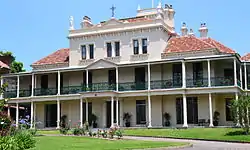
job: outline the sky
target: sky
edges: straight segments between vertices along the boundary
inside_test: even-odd
[[[7,50],[13,52],[17,60],[23,62],[26,70],[31,70],[30,65],[34,62],[48,55],[61,48],[69,48],[69,43],[67,38],[69,26],[69,16],[74,16],[74,20],[75,28],[79,28],[82,17],[86,15],[90,17],[94,23],[110,19],[112,14],[110,9],[113,5],[116,7],[115,16],[117,18],[131,17],[136,15],[136,11],[139,5],[143,8],[147,8],[152,7],[152,0],[0,0],[0,50]],[[242,56],[248,52],[250,52],[250,11],[249,9],[250,1],[244,0],[235,1],[231,0],[161,0],[163,4],[172,4],[176,12],[175,17],[175,25],[176,31],[180,33],[180,27],[183,22],[187,23],[188,28],[192,28],[199,37],[198,30],[200,23],[205,22],[209,30],[209,36],[217,40],[238,52]],[[154,1],[155,6],[159,1]]]

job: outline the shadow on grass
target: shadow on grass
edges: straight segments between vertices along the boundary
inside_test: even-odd
[[[234,132],[229,132],[224,135],[228,136],[234,136],[245,135],[249,135],[244,131],[232,131]]]

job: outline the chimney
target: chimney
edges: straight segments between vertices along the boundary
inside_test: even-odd
[[[201,23],[201,25],[199,29],[201,39],[202,38],[207,38],[208,34],[208,29],[206,25],[206,23]]]
[[[187,36],[188,31],[185,21],[182,25],[181,30],[182,36]]]
[[[189,33],[187,34],[190,36],[195,36],[194,31],[193,33],[193,29],[190,29]]]
[[[93,26],[92,21],[91,23],[91,18],[87,16],[84,16],[82,21],[81,24],[81,28],[88,28]]]

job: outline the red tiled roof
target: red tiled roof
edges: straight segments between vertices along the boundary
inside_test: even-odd
[[[196,51],[200,51],[200,50],[216,48],[222,53],[235,53],[235,51],[225,46],[219,42],[214,40],[210,38],[203,38],[201,39],[194,36],[184,36],[182,37],[175,37],[169,40],[168,43],[167,47],[164,52],[167,53],[176,53],[181,52]]]
[[[5,68],[10,69],[10,66],[9,66],[3,62],[1,60],[0,62],[0,66],[1,68]]]
[[[217,41],[213,39],[209,38],[206,38],[202,39],[202,40],[212,45],[218,49],[221,51],[219,52],[232,54],[237,53],[235,51],[229,48]]]
[[[65,63],[69,62],[69,49],[67,48],[63,48],[65,49],[60,49],[53,53],[49,55],[34,63],[31,65],[37,65],[50,64]]]
[[[184,36],[182,37],[178,37],[170,39],[168,42],[167,48],[165,49],[165,53],[182,52],[192,51],[196,51],[206,49],[214,48],[213,46],[199,39],[194,36]]]
[[[250,53],[248,53],[242,57],[241,56],[241,60],[248,61],[250,61]]]

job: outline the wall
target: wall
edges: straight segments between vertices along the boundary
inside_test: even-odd
[[[164,32],[161,30],[151,29],[150,31],[146,32],[147,31],[140,33],[133,34],[131,31],[130,34],[124,35],[118,37],[109,35],[104,38],[102,37],[97,38],[93,39],[88,39],[83,41],[77,40],[70,40],[70,66],[78,66],[81,59],[81,45],[88,44],[95,44],[94,55],[95,60],[103,59],[103,58],[107,57],[106,48],[106,42],[115,41],[120,41],[120,50],[121,62],[126,62],[130,60],[130,56],[133,55],[133,45],[132,40],[135,39],[147,38],[148,40],[148,50],[149,58],[150,60],[161,59],[161,54],[162,52],[165,48],[167,44],[168,35]],[[141,40],[140,43],[141,45]]]

